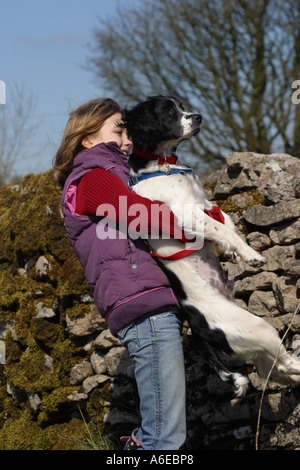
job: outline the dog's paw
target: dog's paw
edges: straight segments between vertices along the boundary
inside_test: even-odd
[[[233,263],[238,263],[241,259],[239,255],[235,252],[231,251],[228,251],[224,253],[225,258],[229,261]]]
[[[251,248],[252,247],[247,246],[247,248],[242,251],[241,255],[242,259],[250,265],[254,267],[260,267],[268,261],[261,255]]]
[[[261,257],[259,258],[254,258],[249,260],[248,263],[250,265],[254,267],[260,267],[264,265],[267,261],[265,258]]]

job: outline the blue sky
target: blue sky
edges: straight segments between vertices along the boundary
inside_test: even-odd
[[[30,141],[30,152],[26,148],[26,153],[15,169],[16,174],[24,175],[30,172],[37,173],[44,171],[51,167],[53,157],[58,146],[70,111],[83,102],[103,95],[100,84],[96,83],[95,76],[85,68],[90,50],[88,46],[93,42],[93,32],[98,25],[100,16],[105,18],[120,12],[120,8],[128,4],[127,0],[1,0],[0,7],[0,80],[4,80],[6,87],[6,104],[0,106],[9,106],[10,87],[15,83],[22,84],[28,93],[33,95],[36,104],[32,120],[35,127],[34,136]],[[31,154],[38,154],[32,158]],[[142,3],[143,0],[134,0]]]

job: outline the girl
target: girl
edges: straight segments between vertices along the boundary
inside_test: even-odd
[[[131,436],[124,449],[157,450],[169,450],[178,449],[184,444],[186,436],[185,397],[185,376],[178,303],[166,276],[154,260],[142,238],[154,233],[175,236],[183,242],[187,241],[178,227],[174,216],[169,208],[158,201],[151,201],[135,194],[127,186],[129,173],[127,157],[131,143],[122,124],[121,109],[114,100],[107,98],[93,100],[80,106],[72,112],[64,133],[61,145],[56,155],[54,168],[56,179],[63,188],[62,206],[67,234],[83,268],[96,305],[111,331],[128,350],[134,362],[136,379],[140,401],[141,426]],[[126,230],[134,220],[134,204],[142,204],[146,211],[141,211],[139,218],[139,236],[129,238]],[[151,213],[152,205],[169,212],[168,224],[162,220],[152,220]],[[128,213],[120,211],[120,197],[126,198]],[[102,225],[107,218],[112,219],[109,227]],[[99,212],[99,206],[109,210]]]

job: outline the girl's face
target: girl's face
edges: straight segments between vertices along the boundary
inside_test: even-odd
[[[101,143],[105,143],[113,141],[116,142],[124,154],[129,155],[129,149],[132,144],[132,142],[128,139],[126,129],[117,125],[122,123],[121,113],[116,113],[107,119],[99,130],[99,131],[89,135],[82,140],[82,145],[86,148],[90,148],[96,145]]]

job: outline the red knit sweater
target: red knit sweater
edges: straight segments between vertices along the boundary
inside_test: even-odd
[[[114,207],[116,216],[116,222],[127,226],[138,217],[139,225],[137,229],[141,236],[146,236],[151,234],[168,235],[184,242],[191,242],[186,238],[177,224],[175,216],[169,207],[161,201],[154,201],[140,196],[130,190],[119,178],[108,171],[100,168],[95,168],[84,175],[80,180],[77,191],[76,212],[81,215],[96,215],[98,206],[102,204],[110,204]],[[119,211],[119,196],[126,196],[127,200],[128,214],[125,214]],[[151,207],[154,205],[159,206],[154,209],[163,208],[164,218],[160,212],[160,217],[152,217]],[[147,210],[136,213],[132,204],[141,204],[145,206]],[[128,213],[135,213],[129,216]]]

